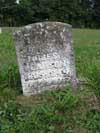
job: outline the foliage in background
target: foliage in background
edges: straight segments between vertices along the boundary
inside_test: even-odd
[[[20,0],[20,3],[18,4],[17,5],[16,0],[9,0],[11,1],[5,0],[1,0],[0,3],[0,21],[2,26],[20,26],[36,22],[43,21],[48,21],[46,20],[53,21],[59,21],[72,24],[74,28],[75,27],[79,27],[84,28],[84,27],[93,28],[100,28],[100,1],[98,0]]]

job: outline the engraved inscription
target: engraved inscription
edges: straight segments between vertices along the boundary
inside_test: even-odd
[[[67,84],[76,80],[76,76],[74,59],[73,50],[72,29],[70,25],[64,23],[56,22],[44,22],[40,23],[36,23],[31,25],[26,26],[19,31],[15,33],[14,38],[15,36],[16,46],[16,51],[18,59],[20,73],[21,75],[21,80],[22,84],[23,94],[27,96],[39,93],[47,89],[54,89],[66,87]]]

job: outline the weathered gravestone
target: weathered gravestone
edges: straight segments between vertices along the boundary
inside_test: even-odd
[[[16,43],[16,48],[19,66],[20,70],[22,86],[23,90],[23,94],[27,96],[39,93],[47,89],[52,89],[63,88],[67,86],[70,81],[73,85],[76,81],[76,77],[74,60],[73,51],[73,50],[72,27],[69,25],[64,23],[56,22],[40,22],[42,23],[37,23],[30,25],[26,26],[19,31],[18,31],[14,34]]]
[[[0,26],[0,34],[2,34],[2,28]]]

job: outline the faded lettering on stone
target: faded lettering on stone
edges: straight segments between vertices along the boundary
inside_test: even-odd
[[[76,80],[75,66],[74,61],[73,50],[72,29],[70,25],[58,22],[40,22],[42,23],[37,23],[30,25],[26,26],[19,31],[15,33],[16,49],[21,77],[22,86],[24,95],[31,95],[39,93],[47,89],[54,89],[66,87],[68,82],[72,82]]]

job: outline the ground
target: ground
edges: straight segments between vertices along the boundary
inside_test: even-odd
[[[3,32],[0,36],[0,133],[48,133],[46,132],[53,133],[99,133],[100,129],[100,107],[99,103],[100,97],[100,30],[80,29],[73,29],[74,44],[75,56],[76,67],[77,75],[78,79],[82,81],[79,86],[79,90],[75,90],[70,86],[65,90],[59,90],[54,92],[50,91],[50,92],[47,91],[40,95],[32,97],[26,97],[22,96],[21,88],[20,79],[18,68],[14,42],[12,34],[17,28],[3,28]]]

